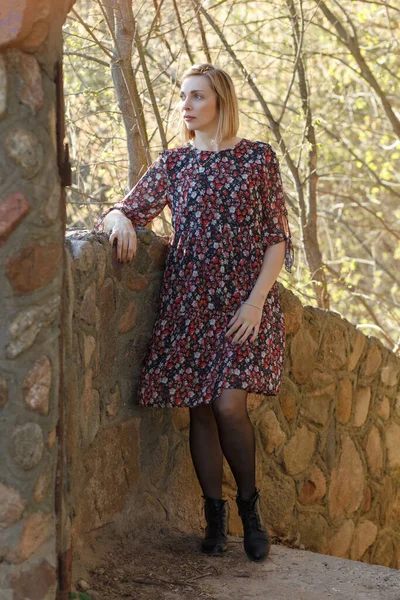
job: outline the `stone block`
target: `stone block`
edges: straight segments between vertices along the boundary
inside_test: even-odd
[[[35,553],[38,549],[50,536],[53,532],[54,524],[54,520],[51,513],[46,513],[39,511],[26,516],[23,525],[23,529],[19,540],[15,547],[9,550],[6,558],[9,562],[16,563],[20,563],[26,560]]]
[[[38,173],[42,166],[43,162],[43,149],[39,140],[31,131],[19,127],[8,132],[5,141],[5,148],[9,157],[21,168],[22,175],[26,179],[32,179]]]
[[[110,392],[109,396],[107,400],[106,408],[106,412],[107,416],[111,418],[115,418],[119,411],[121,404],[121,400],[120,389],[118,384],[115,385],[114,391]]]
[[[328,553],[329,555],[343,558],[347,557],[352,539],[355,528],[354,522],[350,519],[344,521],[337,532],[333,535],[329,541],[328,548],[329,548]]]
[[[190,416],[188,408],[181,407],[177,407],[172,410],[171,417],[172,415],[172,420],[177,429],[182,430],[188,428],[190,424]]]
[[[297,333],[301,328],[303,319],[303,306],[299,298],[292,293],[290,291],[279,284],[280,299],[281,307],[284,313],[286,334],[288,335]]]
[[[18,572],[14,572],[10,577],[10,584],[13,591],[13,600],[32,599],[49,600],[55,596],[57,584],[57,576],[56,569],[45,560],[43,558],[40,562],[32,564],[27,568]]]
[[[5,58],[3,54],[0,54],[0,119],[4,118],[7,108],[7,94],[8,90],[7,71]]]
[[[33,244],[23,249],[20,253],[11,257],[6,260],[6,273],[15,292],[19,294],[23,294],[30,293],[42,287],[51,281],[57,272],[62,254],[62,247],[58,244]]]
[[[145,277],[128,277],[127,281],[126,282],[127,287],[132,291],[140,291],[147,288],[149,285],[149,279]]]
[[[93,355],[94,349],[95,351],[96,342],[95,338],[91,335],[88,335],[84,334],[83,342],[84,352],[84,365],[86,369],[89,365]]]
[[[314,369],[318,348],[318,344],[314,337],[309,329],[304,326],[293,336],[290,347],[291,369],[291,375],[295,382],[301,384],[305,383],[309,380]]]
[[[264,443],[264,447],[268,453],[272,453],[277,448],[287,440],[287,436],[281,428],[278,420],[273,410],[267,409],[262,412],[258,421],[258,428]]]
[[[33,496],[35,503],[41,503],[47,497],[53,477],[52,470],[48,460],[45,469],[44,467],[38,478],[34,486]]]
[[[301,504],[306,505],[312,504],[321,500],[325,496],[327,488],[324,474],[315,464],[311,469],[304,483],[301,485],[298,499]]]
[[[82,459],[86,474],[83,488],[80,494],[75,507],[77,513],[75,525],[75,535],[81,535],[114,520],[116,514],[122,511],[128,494],[137,483],[140,471],[139,419],[129,419],[117,426],[108,428],[101,431]]]
[[[0,482],[0,528],[11,525],[19,521],[21,518],[25,509],[25,504],[21,495],[17,490],[11,487],[7,486]]]
[[[298,413],[298,408],[297,403],[300,397],[297,388],[293,382],[288,378],[284,376],[282,382],[281,388],[279,394],[279,399],[281,407],[282,412],[285,418],[289,421],[296,420]]]
[[[96,284],[92,283],[88,288],[85,293],[81,304],[80,311],[79,315],[81,319],[85,321],[91,325],[95,324],[96,320]]]
[[[49,411],[49,396],[51,384],[52,371],[50,361],[47,356],[44,355],[34,363],[33,367],[29,370],[25,376],[23,385],[24,399],[26,407],[30,410],[37,412],[42,415],[47,415]]]
[[[351,342],[351,353],[349,357],[347,368],[350,372],[354,370],[358,363],[366,345],[366,340],[367,342],[366,336],[359,331],[355,330],[352,337]]]
[[[372,376],[372,375],[376,374],[381,365],[383,357],[380,349],[377,344],[372,344],[368,349],[365,357],[361,365],[360,370],[360,376],[367,378]]]
[[[41,427],[36,423],[24,423],[26,424],[16,426],[12,435],[11,454],[17,464],[25,470],[30,470],[40,462],[44,448],[43,433]]]
[[[51,298],[40,306],[30,308],[20,312],[13,320],[10,326],[11,341],[6,347],[6,356],[11,359],[15,358],[32,345],[40,331],[51,324],[59,313],[60,301],[60,296],[54,293]]]
[[[12,49],[8,54],[9,62],[16,70],[18,77],[17,92],[21,103],[27,105],[31,108],[33,116],[37,114],[44,104],[44,95],[43,86],[40,68],[36,59],[32,54],[28,54],[16,49]]]
[[[118,331],[120,334],[124,334],[130,331],[136,324],[138,310],[137,309],[137,302],[131,302],[125,311],[120,318],[118,327]]]
[[[0,410],[2,410],[7,403],[8,401],[8,386],[7,382],[4,378],[0,376]]]
[[[263,514],[266,522],[277,535],[287,535],[289,525],[293,518],[296,500],[296,494],[295,485],[292,479],[286,476],[269,460],[260,460],[259,471],[257,479],[262,501]]]
[[[306,550],[321,553],[326,553],[327,549],[327,539],[326,539],[328,527],[327,523],[323,516],[317,513],[300,513],[298,519],[298,528],[300,536],[300,542],[304,545]]]
[[[365,422],[367,418],[370,404],[371,394],[371,387],[358,387],[355,392],[354,405],[354,416],[353,423],[355,427],[361,427]]]
[[[366,520],[359,523],[356,528],[354,533],[353,540],[351,545],[350,554],[350,558],[353,560],[360,560],[366,551],[374,542],[376,538],[378,530],[376,524],[368,520]]]
[[[330,407],[331,403],[336,395],[336,380],[331,374],[322,372],[315,369],[311,374],[310,381],[306,385],[302,386],[302,395],[300,400],[301,412],[306,418],[318,424],[325,425],[329,419]]]
[[[292,475],[297,475],[308,468],[316,447],[316,442],[317,434],[311,431],[304,425],[298,429],[294,435],[285,446],[283,451],[285,467],[288,473]]]
[[[391,568],[396,568],[396,558],[395,549],[397,545],[392,530],[388,529],[380,531],[374,544],[374,551],[372,557],[373,564],[385,566]]]
[[[69,239],[72,258],[73,256],[74,264],[75,268],[83,272],[89,271],[93,267],[94,261],[94,251],[92,246],[89,242],[84,240],[74,239],[71,236]]]
[[[389,419],[390,415],[390,402],[386,395],[382,399],[377,406],[376,411],[377,415],[386,421]]]
[[[376,426],[373,426],[370,431],[368,437],[366,445],[366,453],[367,461],[372,475],[378,476],[381,475],[383,467],[383,451],[381,441],[381,437],[379,431]]]
[[[399,379],[400,367],[400,361],[394,357],[389,357],[387,364],[381,369],[380,374],[381,380],[384,385],[390,387],[397,385]]]
[[[396,423],[390,423],[386,429],[386,445],[388,456],[388,464],[391,469],[395,468],[400,467],[400,426]]]
[[[23,220],[30,210],[30,204],[21,192],[14,192],[6,197],[0,204],[0,247],[5,243],[11,234]]]
[[[346,349],[347,345],[346,334],[346,326],[343,324],[341,319],[329,315],[327,316],[328,322],[323,335],[317,359],[319,363],[322,363],[325,369],[329,369],[336,370],[344,368],[347,362],[347,358]]]
[[[361,459],[352,439],[347,435],[342,436],[342,449],[339,462],[338,467],[333,469],[329,491],[329,512],[332,517],[353,513],[359,508],[364,496],[364,472]]]
[[[365,513],[366,513],[370,510],[371,506],[372,496],[371,489],[370,487],[366,487],[364,498],[364,503],[362,508],[362,512]]]
[[[336,408],[336,417],[340,423],[344,424],[348,423],[351,415],[353,390],[352,392],[353,387],[352,382],[349,378],[345,378],[338,381],[338,390]]]

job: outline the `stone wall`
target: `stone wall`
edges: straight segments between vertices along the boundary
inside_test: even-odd
[[[59,137],[63,123],[58,121],[62,99],[58,91],[63,87],[59,77],[62,52],[61,28],[71,1],[27,0],[20,2],[2,0],[0,8],[0,303],[1,309],[0,340],[0,409],[2,433],[0,439],[0,596],[2,600],[55,598],[57,583],[58,525],[55,508],[58,449],[60,357],[61,348],[60,335],[64,245],[64,207],[62,187],[58,166],[61,159]]]
[[[272,533],[286,543],[317,552],[400,568],[400,407],[399,380],[400,362],[377,338],[365,336],[339,314],[302,305],[294,294],[280,286],[281,298],[287,329],[285,375],[279,397],[249,394],[248,401],[257,437],[257,482],[261,490],[263,510]],[[167,241],[146,229],[138,228],[138,253],[131,264],[113,263],[107,236],[80,232],[68,234],[68,316],[66,324],[66,399],[68,453],[70,484],[71,543],[77,558],[84,546],[86,533],[113,521],[122,535],[138,535],[150,529],[176,528],[184,532],[200,532],[203,524],[201,491],[190,459],[188,440],[189,409],[162,409],[137,406],[135,399],[137,378],[156,315]],[[231,505],[230,533],[241,534],[241,525],[234,500],[236,489],[228,466],[224,468],[224,491]]]

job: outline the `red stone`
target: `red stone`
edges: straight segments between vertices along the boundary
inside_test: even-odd
[[[58,268],[61,256],[61,247],[57,244],[52,244],[44,245],[34,244],[23,249],[19,254],[15,255],[7,260],[7,275],[15,291],[20,294],[29,293],[43,286],[52,280]]]
[[[42,598],[47,597],[50,587],[56,583],[56,571],[46,560],[42,560],[40,563],[36,564],[29,569],[22,571],[11,576],[11,586],[13,590],[13,600],[25,600],[29,598],[29,600],[42,600]]]
[[[29,203],[21,192],[14,192],[0,203],[0,247],[5,243],[9,236],[22,221],[30,209]]]

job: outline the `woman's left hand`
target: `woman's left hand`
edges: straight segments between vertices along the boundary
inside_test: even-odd
[[[234,332],[237,332],[233,338],[231,343],[244,343],[249,336],[254,332],[250,341],[254,342],[258,334],[262,316],[262,309],[251,305],[243,303],[229,322],[227,327],[230,327],[225,334],[225,338],[229,338]]]

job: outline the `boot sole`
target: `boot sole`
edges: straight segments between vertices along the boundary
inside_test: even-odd
[[[216,551],[206,551],[202,549],[201,548],[202,553],[203,553],[209,556],[220,556],[227,552],[228,548],[226,546],[226,548]]]

